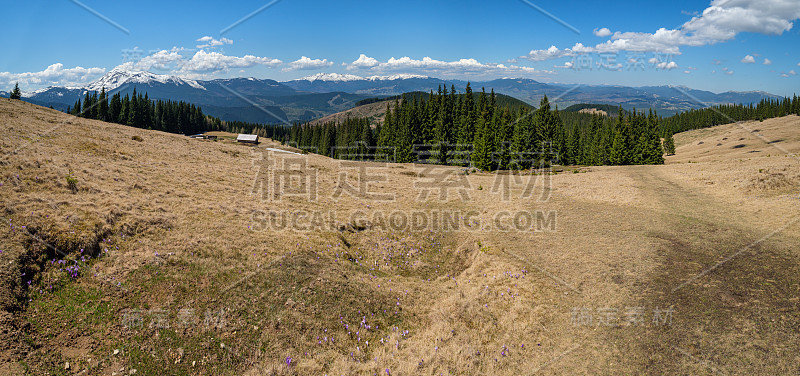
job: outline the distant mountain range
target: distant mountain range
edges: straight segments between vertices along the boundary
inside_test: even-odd
[[[204,112],[222,119],[269,123],[308,121],[355,107],[356,103],[364,99],[402,94],[408,92],[438,90],[440,85],[463,91],[467,82],[459,80],[448,80],[416,75],[402,75],[362,77],[348,74],[322,73],[295,80],[283,82],[268,79],[242,78],[207,80],[190,80],[174,76],[114,69],[85,87],[51,87],[23,95],[26,101],[63,110],[72,105],[88,91],[98,91],[104,88],[111,93],[121,92],[123,96],[133,91],[146,92],[151,99],[181,100],[202,106]],[[548,84],[529,79],[506,79],[471,83],[473,90],[478,92],[482,88],[511,96],[536,106],[545,94],[561,108],[582,103],[594,103],[642,109],[653,108],[663,115],[719,104],[732,103],[754,103],[766,98],[780,98],[775,95],[761,91],[716,93],[677,86],[653,86],[637,87],[589,85]],[[9,96],[4,92],[0,92],[0,96]]]

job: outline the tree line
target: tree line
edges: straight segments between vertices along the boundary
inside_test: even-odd
[[[553,163],[591,165],[658,164],[663,163],[663,152],[658,117],[655,113],[625,112],[620,108],[618,117],[583,114],[562,116],[557,109],[552,109],[547,97],[542,98],[539,108],[499,106],[493,90],[487,94],[484,89],[475,97],[468,82],[464,94],[460,94],[454,89],[440,88],[426,97],[414,96],[388,101],[384,122],[373,129],[367,118],[349,118],[337,123],[295,125],[289,132],[287,142],[307,150],[336,158],[431,163],[449,165],[472,166],[481,170],[518,169],[547,166]],[[564,118],[572,120],[565,125]]]
[[[673,134],[737,121],[760,120],[800,113],[800,97],[761,100],[758,104],[729,104],[688,111],[664,118],[653,112],[626,111],[619,107],[616,116],[561,111],[552,109],[546,95],[537,108],[515,105],[501,95],[499,101],[494,91],[473,93],[469,82],[463,94],[454,88],[440,87],[437,92],[404,94],[387,101],[384,122],[373,127],[369,118],[348,118],[342,121],[312,125],[308,123],[289,126],[223,120],[204,114],[199,106],[181,101],[152,100],[134,88],[132,95],[117,93],[109,96],[105,90],[89,92],[66,111],[73,115],[147,129],[183,134],[190,134],[219,130],[235,133],[250,133],[299,147],[307,151],[342,159],[377,160],[469,166],[488,171],[500,169],[521,169],[544,166],[554,163],[565,165],[663,164],[663,154],[674,154]],[[10,93],[12,98],[20,98],[18,85]]]
[[[204,114],[200,106],[181,101],[163,100],[151,100],[147,93],[137,92],[135,87],[132,94],[123,96],[118,92],[109,96],[103,87],[99,93],[95,91],[86,93],[83,100],[79,99],[73,105],[68,107],[66,112],[72,115],[146,129],[158,130],[178,134],[194,134],[210,131],[225,131],[233,133],[240,133],[257,134],[261,137],[284,140],[289,132],[288,127],[279,125],[269,125],[237,121],[226,121]]]
[[[662,120],[662,125],[665,133],[673,134],[689,130],[703,128],[740,121],[763,120],[771,118],[786,116],[791,114],[800,115],[800,98],[796,94],[792,98],[772,99],[762,99],[759,103],[746,105],[738,104],[717,105],[712,107],[687,111]]]
[[[159,130],[172,133],[187,134],[193,134],[221,128],[220,120],[203,114],[202,109],[198,106],[181,101],[161,100],[150,100],[147,93],[137,92],[135,87],[131,95],[125,94],[124,98],[118,91],[109,98],[104,88],[99,92],[87,92],[82,102],[79,98],[75,104],[67,108],[67,113],[86,118],[121,124],[146,129]]]

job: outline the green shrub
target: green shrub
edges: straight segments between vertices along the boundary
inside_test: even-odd
[[[72,192],[73,193],[77,193],[78,189],[77,184],[78,184],[78,180],[77,178],[73,176],[72,171],[70,171],[68,175],[65,177],[68,187]]]

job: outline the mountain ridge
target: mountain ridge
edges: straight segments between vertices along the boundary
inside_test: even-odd
[[[207,107],[212,116],[225,115],[230,120],[236,120],[269,123],[308,121],[355,107],[355,102],[369,98],[397,95],[409,92],[427,92],[454,86],[462,93],[467,81],[408,74],[364,77],[352,74],[320,73],[293,80],[281,82],[267,78],[241,77],[207,80],[192,80],[173,75],[166,75],[115,68],[83,88],[67,87],[51,87],[22,95],[30,102],[63,110],[85,96],[87,92],[104,89],[111,94],[118,92],[124,95],[135,90],[147,92],[151,99],[180,100]],[[762,91],[729,91],[720,93],[670,85],[633,87],[617,85],[574,85],[559,83],[545,83],[527,78],[502,78],[493,80],[472,82],[473,92],[483,88],[514,97],[534,106],[547,94],[554,105],[564,108],[574,104],[594,103],[642,109],[651,108],[664,115],[721,104],[738,103],[756,103],[764,98],[774,99],[782,97]],[[265,111],[259,106],[280,109],[280,111]]]

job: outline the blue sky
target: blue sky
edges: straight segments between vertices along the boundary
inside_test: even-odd
[[[496,1],[406,1],[394,2],[285,0],[208,2],[59,0],[4,2],[4,29],[14,37],[1,38],[0,90],[18,81],[25,91],[53,85],[81,86],[118,66],[199,79],[242,76],[288,80],[319,73],[364,75],[421,74],[435,77],[480,80],[508,77],[523,77],[549,82],[642,86],[647,85],[681,85],[718,92],[730,90],[762,90],[786,96],[799,92],[800,47],[800,2],[793,0],[732,0],[652,2],[630,1],[603,2],[514,0]]]

